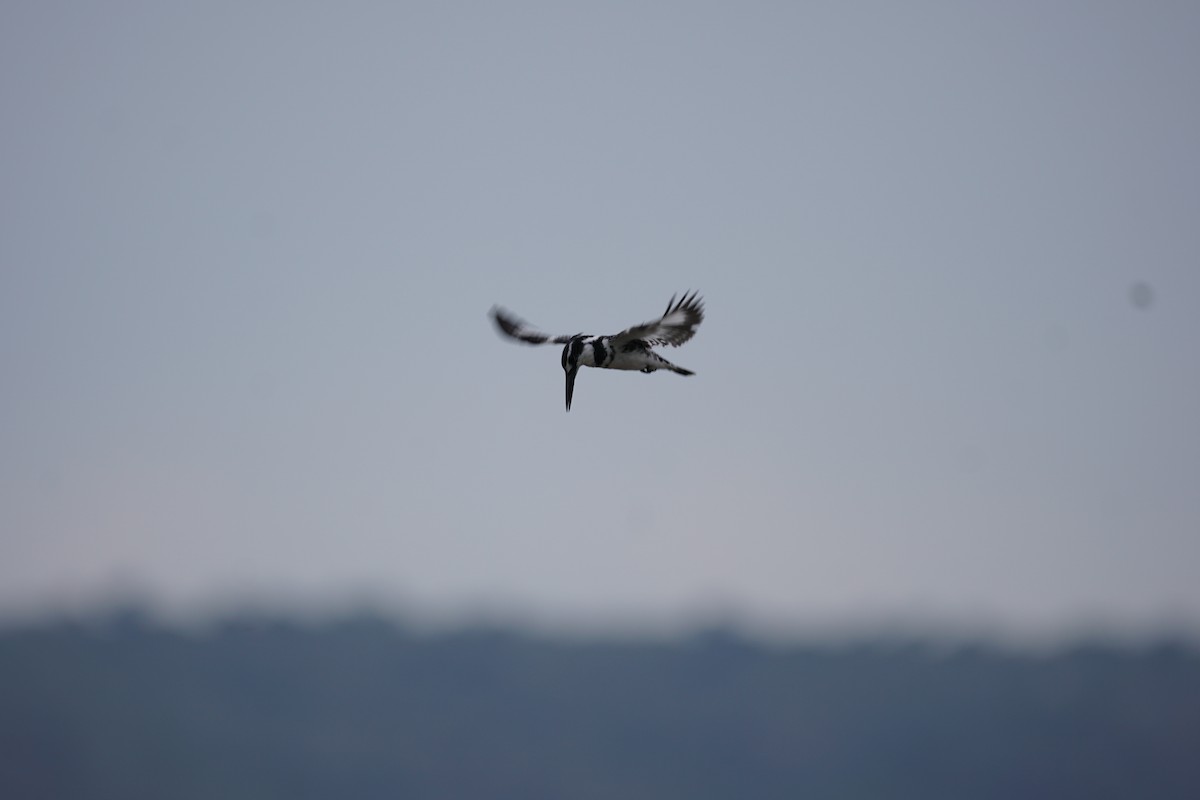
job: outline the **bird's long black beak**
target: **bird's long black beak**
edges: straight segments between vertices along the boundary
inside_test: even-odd
[[[566,373],[566,410],[569,411],[571,407],[573,393],[576,376],[578,371],[578,367],[570,368]]]

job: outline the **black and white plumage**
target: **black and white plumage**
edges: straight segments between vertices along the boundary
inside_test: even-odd
[[[695,374],[670,362],[651,349],[657,346],[679,346],[690,339],[703,319],[703,300],[693,293],[685,293],[677,302],[674,295],[661,318],[634,326],[612,336],[595,336],[583,334],[551,336],[540,331],[499,306],[492,307],[491,315],[501,333],[526,344],[564,344],[561,362],[566,375],[566,409],[570,411],[576,374],[580,366],[611,369],[634,370],[650,373],[662,368],[683,375]]]

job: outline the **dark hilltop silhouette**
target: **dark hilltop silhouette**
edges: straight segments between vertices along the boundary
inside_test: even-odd
[[[369,614],[316,626],[259,618],[232,619],[202,634],[178,632],[126,613],[95,623],[51,623],[0,632],[0,798],[220,798],[230,800],[261,798],[548,798],[988,798],[1200,798],[1200,656],[1187,646],[1167,643],[1131,649],[1093,644],[1034,656],[980,647],[936,647],[913,643],[765,646],[721,630],[675,642],[558,640],[490,629],[419,635]]]

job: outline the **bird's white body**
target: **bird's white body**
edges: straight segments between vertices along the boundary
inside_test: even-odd
[[[599,368],[651,372],[661,368],[682,371],[650,348],[626,345],[622,350],[614,346],[613,337],[590,337],[585,339],[575,360],[576,365]],[[683,370],[680,374],[692,374]]]

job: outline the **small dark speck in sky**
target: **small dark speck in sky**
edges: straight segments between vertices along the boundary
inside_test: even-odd
[[[1147,310],[1154,304],[1154,292],[1152,287],[1147,283],[1138,281],[1131,285],[1129,289],[1129,299],[1132,305],[1137,308],[1143,310]]]

